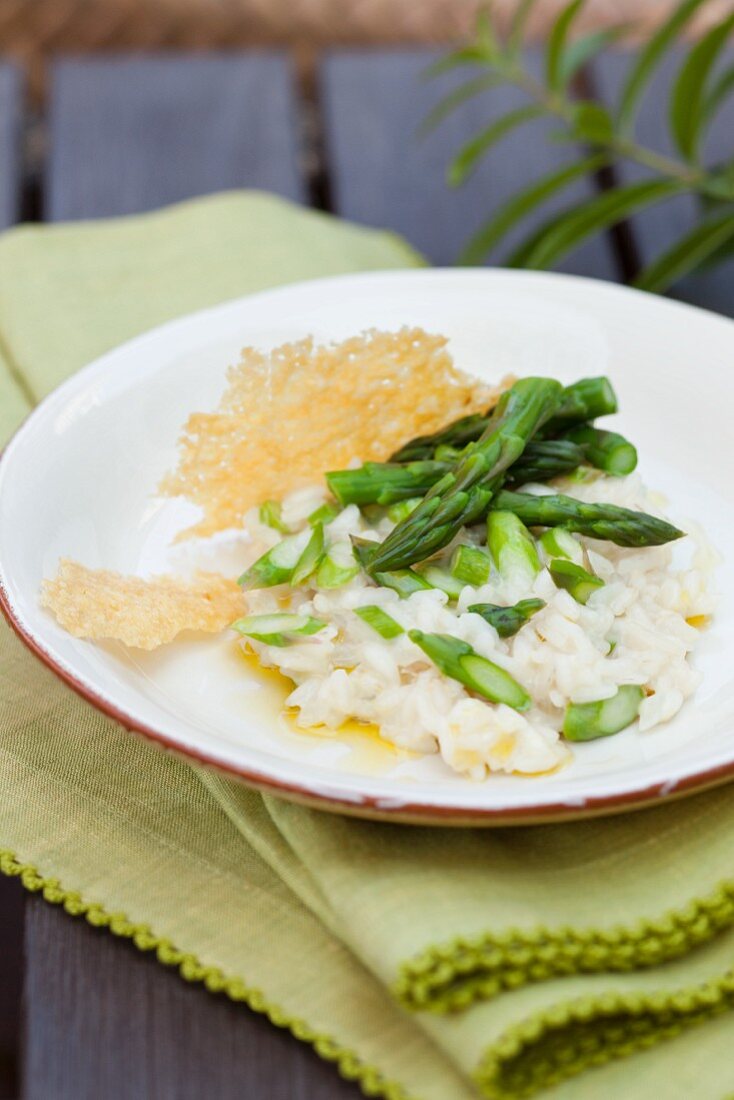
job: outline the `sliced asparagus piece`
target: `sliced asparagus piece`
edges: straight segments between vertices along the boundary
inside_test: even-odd
[[[563,527],[556,527],[545,530],[540,539],[540,544],[548,559],[564,559],[572,561],[579,565],[583,564],[584,556],[583,547],[570,531]]]
[[[280,501],[274,500],[267,500],[260,505],[259,510],[259,516],[260,522],[278,531],[283,534],[289,534],[289,528],[282,522],[282,505]]]
[[[401,598],[406,598],[413,593],[422,590],[429,590],[434,587],[428,580],[415,571],[409,568],[399,570],[373,573],[373,578],[378,585],[389,588],[397,592]]]
[[[506,638],[512,636],[538,611],[546,606],[545,601],[537,598],[528,598],[510,606],[503,606],[487,603],[470,605],[467,610],[478,614],[488,623],[496,629],[500,637]]]
[[[328,624],[322,621],[309,616],[285,613],[275,613],[273,614],[255,615],[243,617],[232,624],[232,629],[247,637],[272,646],[284,647],[302,638],[317,633]]]
[[[339,506],[333,502],[327,501],[312,512],[308,517],[308,523],[313,527],[320,523],[326,526],[339,514],[340,510]]]
[[[565,438],[578,445],[582,448],[589,463],[598,469],[613,475],[622,476],[629,474],[636,468],[638,459],[636,448],[619,433],[603,430],[590,425],[582,425],[568,431]]]
[[[563,526],[570,530],[590,537],[608,540],[623,546],[640,546],[659,545],[683,537],[684,533],[665,521],[644,513],[630,510],[613,505],[583,502],[571,497],[558,494],[541,496],[505,491],[498,492],[491,502],[490,508],[511,511],[528,526]]]
[[[519,588],[527,588],[531,586],[541,567],[535,541],[521,520],[512,511],[490,511],[487,521],[487,541],[491,558],[503,580]]]
[[[360,573],[360,567],[356,559],[353,547],[348,542],[338,541],[330,545],[319,565],[316,577],[316,587],[324,589],[332,589],[340,587],[347,583]]]
[[[462,545],[455,550],[451,562],[451,573],[459,581],[477,587],[487,583],[491,570],[491,559],[486,552],[477,547]]]
[[[567,560],[554,560],[549,563],[549,571],[557,587],[564,589],[579,603],[585,605],[588,601],[593,592],[604,586],[604,581],[574,562]]]
[[[420,567],[417,571],[433,587],[445,592],[451,600],[457,600],[466,584],[447,570],[432,564]]]
[[[290,581],[295,567],[310,538],[310,531],[306,529],[296,534],[283,539],[253,563],[237,581],[245,590],[270,587]]]
[[[476,653],[470,645],[450,635],[424,633],[414,628],[408,635],[446,676],[456,680],[474,692],[495,703],[503,703],[519,711],[526,711],[531,705],[531,698],[522,686],[502,668]]]
[[[642,688],[636,685],[623,685],[611,698],[583,704],[569,703],[566,709],[563,728],[563,733],[567,740],[576,742],[593,740],[615,734],[630,725],[638,715],[640,706],[645,694]]]
[[[469,443],[479,438],[486,428],[490,415],[474,414],[456,420],[434,434],[415,438],[395,452],[391,457],[390,462],[407,462],[432,457],[437,447],[447,445],[460,450]]]
[[[458,462],[454,470],[438,481],[411,515],[396,527],[370,558],[367,567],[370,573],[401,568],[427,558],[448,544],[464,525],[475,521],[484,513],[504,471],[519,458],[528,442],[556,410],[562,390],[560,384],[550,379],[526,378],[518,381],[502,396],[483,435]]]
[[[380,607],[375,605],[368,605],[356,609],[356,614],[369,626],[385,639],[391,639],[404,633],[402,626]]]
[[[319,522],[313,528],[311,536],[297,562],[290,579],[292,585],[299,585],[311,577],[317,569],[324,557],[324,535],[323,524]]]

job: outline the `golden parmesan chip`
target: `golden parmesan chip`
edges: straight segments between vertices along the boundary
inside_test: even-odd
[[[503,387],[493,388],[456,370],[446,349],[447,338],[408,327],[394,333],[371,331],[338,344],[317,347],[311,339],[281,346],[268,354],[246,347],[237,366],[228,371],[228,386],[216,413],[194,413],[185,425],[178,468],[164,479],[160,491],[172,496],[183,496],[202,508],[203,519],[185,535],[208,536],[225,528],[240,526],[247,508],[319,480],[325,471],[346,466],[351,460],[383,460],[412,437],[433,432],[455,418],[492,407]]]
[[[41,603],[52,611],[63,628],[76,637],[119,640],[127,645],[149,650],[172,640],[183,630],[196,630],[212,633],[222,630],[243,612],[244,597],[237,583],[214,574],[200,573],[191,581],[166,576],[144,579],[102,570],[93,570],[67,559],[63,559],[55,579],[43,581]]]

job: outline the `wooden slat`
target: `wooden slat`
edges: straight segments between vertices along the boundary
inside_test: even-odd
[[[261,188],[301,201],[304,193],[299,167],[295,95],[288,62],[283,56],[272,54],[206,56],[179,54],[169,57],[79,59],[59,61],[54,70],[50,98],[50,145],[46,192],[46,214],[51,220],[89,218],[138,212],[199,195],[239,187]]]
[[[489,90],[461,107],[426,138],[417,133],[432,105],[460,78],[454,73],[429,82],[421,77],[435,54],[424,50],[386,52],[336,52],[327,57],[321,71],[321,90],[333,201],[337,212],[364,224],[387,227],[403,234],[435,264],[453,264],[465,241],[505,201],[533,179],[568,162],[578,152],[547,141],[548,125],[534,121],[511,134],[489,152],[473,178],[457,191],[448,188],[445,181],[447,165],[461,146],[495,118],[525,101],[514,89],[501,87]],[[605,237],[584,245],[561,266],[561,270],[614,279],[618,272]],[[537,226],[550,212],[568,204],[583,203],[594,193],[594,186],[580,181],[524,224],[525,233]],[[500,257],[520,238],[516,231],[506,239]]]
[[[1,63],[0,68],[0,229],[6,228],[18,219],[20,207],[21,169],[20,145],[21,141],[22,83],[21,74],[17,68],[7,63]]]
[[[692,196],[678,196],[634,217],[631,223],[641,262],[648,263],[696,225],[701,215],[696,201]],[[670,87],[683,56],[683,51],[676,51],[666,57],[656,73],[641,103],[636,129],[637,138],[641,144],[668,155],[675,155],[668,128],[668,107]],[[734,316],[734,259],[710,271],[686,278],[674,291],[676,297]],[[600,98],[610,104],[616,101],[630,62],[630,56],[624,53],[607,53],[595,64],[592,74],[592,82]],[[730,99],[714,119],[710,129],[705,154],[707,163],[731,161],[734,156],[734,99]],[[617,170],[622,183],[645,178],[647,170],[626,160]],[[734,60],[734,50],[727,59],[730,65]]]
[[[33,898],[28,905],[27,1018],[24,1070],[24,1100],[202,1100],[206,1096],[220,1100],[356,1100],[362,1093],[301,1043],[242,1006],[190,984],[128,943]]]

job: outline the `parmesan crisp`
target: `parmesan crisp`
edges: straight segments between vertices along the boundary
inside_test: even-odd
[[[198,573],[190,582],[177,577],[160,576],[148,579],[101,570],[93,570],[65,558],[60,563],[56,578],[42,582],[41,604],[51,610],[63,628],[74,636],[92,639],[116,639],[127,645],[149,650],[171,641],[185,629],[213,633],[222,630],[241,614],[245,607],[243,594],[236,582],[215,574]]]
[[[493,388],[456,370],[446,348],[447,338],[415,328],[404,328],[395,333],[372,330],[337,344],[316,346],[311,338],[279,347],[268,353],[245,347],[238,365],[228,371],[228,386],[216,412],[192,414],[184,428],[178,468],[164,479],[160,490],[170,496],[182,496],[201,507],[204,517],[183,535],[206,537],[224,529],[241,526],[245,512],[253,506],[319,480],[325,471],[346,466],[352,461],[383,460],[412,437],[432,433],[458,417],[492,408],[504,386]]]

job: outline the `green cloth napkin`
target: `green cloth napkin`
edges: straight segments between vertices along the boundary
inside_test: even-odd
[[[246,1003],[311,1044],[372,1095],[398,1100],[469,1100],[479,1094],[509,1100],[543,1089],[548,1097],[646,1100],[657,1090],[669,1100],[720,1100],[734,1090],[734,1016],[734,875],[731,871],[734,804],[730,788],[626,817],[566,825],[479,831],[400,827],[335,817],[258,795],[230,779],[180,760],[120,729],[66,689],[3,626],[0,642],[0,868],[47,898],[133,941],[190,980]],[[258,193],[221,195],[132,219],[64,226],[17,228],[0,239],[0,431],[6,435],[34,402],[86,361],[141,330],[192,309],[279,283],[340,272],[417,265],[421,259],[394,236],[358,228]]]

